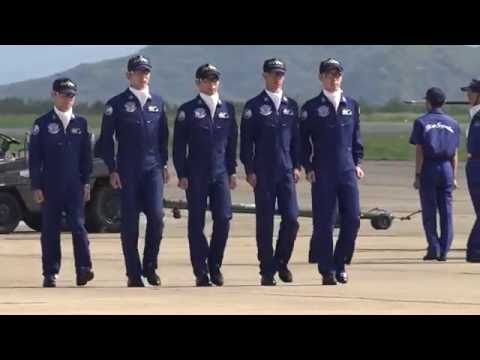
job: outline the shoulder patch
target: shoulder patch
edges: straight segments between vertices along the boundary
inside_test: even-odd
[[[39,134],[40,130],[40,128],[38,124],[35,124],[32,130],[32,135],[34,135],[34,136]]]
[[[104,114],[107,116],[111,116],[113,113],[113,107],[111,105],[107,105],[105,108]]]
[[[247,107],[244,111],[242,118],[247,119],[247,120],[251,118],[253,114],[252,115],[252,110],[248,108]]]
[[[179,110],[177,117],[177,121],[181,122],[185,120],[186,116],[186,115],[185,111],[181,110],[180,112]]]

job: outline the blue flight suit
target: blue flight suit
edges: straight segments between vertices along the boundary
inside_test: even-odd
[[[300,153],[298,115],[298,105],[293,99],[283,96],[278,112],[268,93],[264,91],[257,96],[251,99],[246,103],[241,122],[241,144],[240,157],[247,175],[255,174],[257,178],[257,184],[254,190],[256,209],[256,237],[261,276],[272,276],[279,270],[286,268],[291,257],[299,226],[298,219],[299,212],[295,185],[293,175],[293,169],[300,169]],[[273,239],[275,206],[277,201],[279,211],[281,215],[281,222],[275,252],[272,245]]]
[[[302,154],[302,164],[307,173],[314,171],[316,180],[311,187],[313,219],[313,232],[310,245],[309,262],[318,264],[319,273],[324,274],[345,271],[345,264],[350,264],[354,251],[356,239],[360,225],[360,210],[358,184],[355,170],[363,158],[363,145],[360,130],[360,112],[358,103],[351,98],[342,95],[337,112],[332,104],[323,93],[307,102],[302,106],[300,126]],[[333,242],[333,230],[335,223],[335,217],[337,202],[340,219],[340,232],[335,248]]]
[[[460,143],[460,128],[456,120],[447,115],[439,108],[435,108],[415,121],[410,140],[411,145],[422,145],[424,160],[420,175],[420,187],[419,191],[422,209],[422,220],[428,244],[427,253],[436,257],[446,256],[450,248],[453,238],[452,199],[452,193],[454,189],[454,178],[452,161]],[[440,237],[437,232],[437,208],[440,216]]]
[[[85,228],[84,203],[84,195],[85,185],[89,184],[90,177],[92,170],[92,157],[90,137],[87,120],[80,116],[73,115],[66,129],[56,114],[53,110],[35,120],[29,144],[29,168],[31,180],[31,186],[33,190],[42,190],[45,200],[41,206],[42,216],[42,223],[41,240],[43,276],[51,276],[59,274],[61,263],[61,247],[60,238],[62,218],[62,212],[66,213],[67,221],[72,233],[75,265],[77,274],[90,270],[92,266],[87,232]]]
[[[218,273],[222,264],[224,252],[229,232],[232,215],[229,176],[236,174],[236,156],[238,131],[233,104],[220,100],[213,115],[199,94],[196,98],[182,105],[179,109],[175,123],[173,149],[173,158],[178,178],[188,178],[188,188],[186,192],[189,213],[188,222],[188,234],[191,262],[195,276],[199,277],[208,273],[214,274]],[[205,220],[205,215],[208,197],[213,220],[213,231],[210,246],[204,234]]]
[[[467,251],[466,255],[468,261],[480,262],[480,112],[477,112],[471,120],[468,133],[467,150],[469,157],[466,166],[467,181],[470,195],[476,215],[476,220],[473,227],[467,242]]]
[[[163,172],[168,160],[168,141],[169,133],[164,100],[159,96],[152,94],[143,107],[135,95],[129,89],[107,101],[105,112],[103,116],[101,134],[96,146],[96,154],[104,160],[110,172],[118,172],[122,183],[121,196],[121,211],[122,215],[121,232],[122,247],[125,258],[127,276],[131,278],[137,278],[152,272],[158,267],[157,260],[164,227],[163,195],[164,185]],[[146,215],[147,220],[142,268],[138,251],[139,223],[140,211]],[[114,134],[119,146],[115,158],[115,151]]]

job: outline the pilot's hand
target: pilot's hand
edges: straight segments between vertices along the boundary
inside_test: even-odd
[[[38,189],[33,191],[33,196],[36,203],[40,205],[45,201],[44,195],[42,190],[41,190]]]
[[[119,174],[117,173],[119,172],[112,172],[110,175],[110,183],[111,185],[115,190],[123,188],[122,187],[122,186]]]
[[[316,182],[316,178],[315,173],[314,171],[311,171],[307,173],[306,177],[308,182],[312,184]]]
[[[168,167],[165,167],[163,171],[163,176],[164,184],[168,184],[170,179],[170,175],[168,169]]]
[[[237,186],[237,182],[236,175],[234,174],[232,174],[229,179],[229,186],[231,190],[234,190]]]
[[[252,174],[247,175],[247,181],[251,186],[254,190],[256,187],[257,183],[257,179],[256,174],[252,173]]]
[[[91,197],[91,192],[89,183],[88,185],[87,183],[84,187],[84,202],[86,202],[90,201]]]
[[[362,179],[363,178],[365,174],[363,170],[358,166],[356,168],[356,175],[358,179]]]
[[[187,190],[189,185],[188,178],[180,178],[178,182],[178,187],[182,189],[183,190]]]

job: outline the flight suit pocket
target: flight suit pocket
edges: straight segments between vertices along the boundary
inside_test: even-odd
[[[221,137],[219,138],[227,137],[229,132],[230,126],[230,119],[218,119],[215,124],[214,130],[216,137]]]

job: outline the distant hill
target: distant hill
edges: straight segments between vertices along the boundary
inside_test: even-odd
[[[464,99],[459,88],[480,74],[480,48],[464,46],[412,46],[390,45],[379,46],[359,45],[274,46],[230,46],[172,45],[168,46],[147,46],[141,53],[151,58],[154,68],[152,88],[172,104],[179,104],[193,97],[195,93],[193,74],[200,64],[209,62],[218,66],[222,73],[222,96],[230,100],[243,101],[257,94],[262,88],[261,65],[267,57],[280,57],[286,62],[288,69],[286,89],[287,93],[301,102],[319,93],[318,66],[321,59],[334,56],[344,64],[345,72],[344,88],[350,95],[376,105],[380,105],[394,98],[408,99],[422,97],[429,86],[438,86],[445,89],[450,99]],[[82,64],[64,72],[47,77],[0,86],[0,98],[13,97],[40,99],[48,97],[51,83],[56,76],[65,75],[73,78],[79,83],[81,95],[79,101],[103,101],[126,88],[125,70],[127,58],[123,57],[91,64]]]

